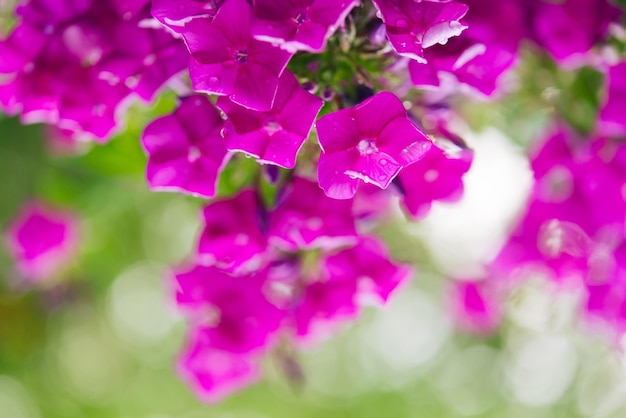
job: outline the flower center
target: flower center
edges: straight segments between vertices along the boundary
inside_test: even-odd
[[[275,120],[269,120],[266,124],[264,128],[265,130],[270,136],[277,132],[282,130],[283,129],[281,125]]]
[[[357,150],[359,151],[360,155],[370,155],[378,151],[378,150],[375,144],[375,141],[370,139],[364,139],[360,140],[357,146]]]
[[[194,146],[191,146],[188,152],[188,159],[190,162],[194,162],[200,158],[201,154],[201,152],[198,147]]]
[[[237,50],[235,54],[235,61],[240,64],[243,64],[247,62],[248,60],[248,51],[245,49],[239,49],[241,50]]]
[[[307,16],[306,11],[302,10],[301,11],[297,11],[292,19],[296,24],[300,25],[306,21],[307,21],[308,17]]]

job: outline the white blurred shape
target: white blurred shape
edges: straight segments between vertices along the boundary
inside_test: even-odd
[[[523,328],[537,332],[563,330],[569,327],[576,319],[576,313],[581,292],[562,286],[558,288],[552,283],[545,280],[538,273],[537,277],[530,277],[523,287],[519,289],[511,299],[509,305],[509,318],[517,325]]]
[[[475,152],[473,165],[464,178],[465,189],[462,200],[453,205],[435,203],[429,215],[422,221],[416,224],[415,232],[424,237],[425,243],[442,269],[451,275],[467,277],[480,274],[482,270],[479,263],[488,261],[504,240],[511,223],[526,200],[532,184],[532,176],[526,156],[510,140],[497,130],[490,128],[477,135],[469,132],[461,135]]]
[[[417,374],[417,368],[425,364],[435,357],[450,336],[451,326],[445,313],[428,295],[414,289],[408,289],[395,297],[385,311],[380,313],[372,322],[361,329],[360,339],[363,352],[363,366],[367,374],[378,384],[384,382],[397,386],[401,386]]]
[[[145,229],[142,239],[144,248],[149,258],[161,261],[176,263],[185,258],[193,249],[196,244],[196,237],[199,232],[201,223],[197,208],[184,200],[172,200],[165,208],[148,213],[146,223],[152,227]]]
[[[8,418],[38,418],[40,415],[28,394],[21,384],[15,380],[7,376],[0,375],[0,416]]]
[[[115,389],[120,377],[120,368],[119,359],[116,352],[107,345],[106,340],[99,330],[96,321],[85,321],[81,319],[78,324],[68,327],[63,333],[56,352],[59,366],[65,377],[71,384],[75,392],[81,397],[91,401],[100,401],[107,397]]]
[[[117,334],[124,340],[132,344],[145,345],[155,344],[167,336],[176,321],[176,317],[167,301],[165,286],[165,269],[152,264],[138,264],[126,270],[117,277],[110,290],[109,297],[108,312],[110,320]]]
[[[569,340],[562,336],[545,334],[535,337],[529,336],[524,342],[510,346],[510,358],[504,368],[509,386],[514,397],[522,403],[533,406],[549,405],[555,403],[567,389],[573,379],[577,364],[577,357],[574,348]]]

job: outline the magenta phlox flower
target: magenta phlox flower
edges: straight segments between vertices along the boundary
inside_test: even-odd
[[[18,6],[15,13],[20,16],[26,21],[31,22],[48,33],[54,30],[56,26],[70,21],[90,11],[94,6],[95,0],[61,0],[57,1],[43,0],[31,0]]]
[[[264,350],[270,344],[280,325],[283,317],[282,312],[265,297],[266,272],[262,270],[248,275],[232,276],[215,267],[195,266],[189,270],[176,274],[177,289],[176,298],[179,309],[188,315],[193,327],[206,335],[208,342],[213,348],[234,353],[245,353]]]
[[[592,226],[579,188],[576,187],[576,166],[573,162],[569,139],[564,131],[559,130],[545,141],[533,158],[531,163],[535,176],[535,185],[525,213],[492,264],[493,270],[503,275],[524,275],[529,271],[541,271],[552,279],[560,281],[573,279],[578,280],[585,274],[587,265],[588,247],[585,243],[588,232]]]
[[[381,189],[371,184],[363,184],[358,189],[353,199],[353,215],[355,219],[359,221],[360,231],[369,226],[376,226],[378,222],[387,217],[395,217],[394,209],[396,205],[395,198],[398,194],[393,188]]]
[[[200,17],[207,18],[212,20],[225,0],[153,0],[151,12],[155,19],[176,32],[180,32],[184,30],[185,24],[193,19]]]
[[[91,136],[103,143],[119,125],[119,118],[133,93],[147,101],[152,99],[157,89],[186,67],[187,54],[183,43],[162,30],[143,26],[139,23],[149,17],[146,1],[66,1],[38,0],[28,2],[17,8],[16,12],[21,19],[5,41],[0,42],[0,54],[7,57],[0,65],[0,73],[9,74],[0,81],[0,103],[7,114],[21,114],[22,122],[58,124],[61,129],[74,130],[78,136]]]
[[[78,240],[78,222],[75,214],[64,210],[53,209],[39,202],[32,201],[26,204],[7,228],[4,238],[8,251],[15,260],[17,269],[24,279],[31,281],[38,281],[53,277],[70,264],[76,255]]]
[[[271,110],[279,83],[279,78],[286,66],[292,54],[272,44],[254,39],[250,32],[250,26],[253,16],[252,7],[244,0],[228,0],[221,6],[214,19],[205,17],[194,19],[187,23],[182,33],[192,57],[190,64],[190,74],[194,90],[220,95],[228,96],[232,101],[246,107],[261,111]]]
[[[622,137],[626,136],[626,106],[626,62],[623,61],[609,68],[607,76],[607,86],[603,104],[601,108],[598,122],[599,126],[598,129],[602,134],[617,137]]]
[[[316,126],[320,145],[322,149],[318,168],[319,184],[328,196],[337,199],[348,199],[354,196],[360,181],[373,184],[381,188],[387,188],[396,175],[406,166],[420,159],[433,143],[408,118],[402,102],[391,92],[380,92],[356,106],[328,114],[319,119]]]
[[[571,279],[578,281],[591,275],[597,277],[597,258],[612,253],[623,233],[626,204],[623,197],[623,186],[626,175],[626,149],[620,144],[600,138],[583,143],[561,127],[545,143],[533,159],[532,164],[536,180],[526,213],[493,263],[495,269],[505,274],[527,267],[542,270],[551,278],[560,281]]]
[[[536,0],[528,2],[531,25],[530,29],[532,39],[539,45],[546,49],[559,64],[575,64],[587,62],[584,56],[596,44],[607,37],[609,24],[613,22],[618,22],[622,13],[618,7],[607,0],[567,0],[560,2],[554,2]]]
[[[500,324],[502,315],[493,291],[487,280],[453,280],[449,295],[452,315],[456,325],[462,330],[480,335],[487,335],[495,331]]]
[[[142,144],[149,157],[146,177],[151,190],[178,191],[208,198],[215,196],[219,175],[230,157],[220,133],[223,126],[223,120],[219,112],[206,96],[192,95],[181,99],[180,106],[170,115],[164,116],[153,121],[145,129],[141,139]]]
[[[148,28],[139,28],[136,22],[127,22],[119,25],[114,35],[114,41],[115,49],[97,64],[98,77],[112,85],[121,83],[145,101],[150,103],[160,87],[173,77],[186,69],[189,56],[183,42],[173,37],[164,30]]]
[[[459,38],[455,38],[450,41],[452,41],[463,38],[469,39],[476,43],[483,43],[488,46],[496,45],[513,53],[515,53],[519,47],[520,41],[525,37],[527,30],[526,26],[527,22],[527,17],[525,7],[526,1],[512,0],[500,0],[497,2],[493,2],[482,0],[462,0],[469,8],[468,12],[464,19],[468,26],[467,30]]]
[[[326,258],[325,267],[329,276],[346,280],[352,279],[358,281],[359,297],[366,301],[370,300],[382,304],[386,304],[393,292],[410,279],[413,273],[409,266],[392,262],[389,257],[386,247],[382,241],[372,236],[362,236],[357,244]]]
[[[294,168],[298,152],[308,137],[316,117],[323,105],[322,99],[304,90],[293,75],[288,71],[284,71],[279,80],[278,88],[272,108],[266,112],[253,110],[234,103],[231,99],[224,97],[218,99],[217,104],[228,116],[225,132],[226,147],[232,151],[242,151],[255,157],[261,163],[273,164],[286,168]]]
[[[465,4],[452,0],[426,0],[422,1],[404,0],[375,0],[374,3],[379,10],[386,27],[387,35],[394,49],[400,54],[423,63],[427,61],[423,50],[437,44],[446,44],[449,38],[458,36],[468,27],[460,22],[469,9]]]
[[[119,127],[120,119],[120,114],[128,105],[128,89],[123,85],[112,86],[98,79],[93,68],[89,71],[84,71],[77,67],[70,66],[56,73],[48,72],[36,81],[42,81],[50,86],[58,87],[57,91],[50,94],[51,104],[51,117],[46,117],[42,120],[37,118],[46,114],[33,106],[27,108],[25,103],[32,103],[27,99],[24,103],[22,114],[22,121],[30,123],[42,121],[57,125],[63,129],[74,131],[76,137],[94,140],[100,143],[106,142],[114,130]],[[30,77],[21,79],[22,92],[29,94],[32,87],[29,83]],[[41,91],[33,91],[33,96],[40,95]],[[40,102],[36,98],[32,104],[36,105]]]
[[[393,292],[410,278],[412,271],[408,266],[397,264],[389,260],[387,251],[382,242],[373,237],[362,237],[356,245],[333,253],[325,254],[321,260],[319,269],[301,291],[295,293],[291,306],[296,334],[304,341],[308,341],[319,338],[346,321],[355,319],[359,313],[361,304],[371,302],[385,304]]]
[[[412,217],[421,218],[429,212],[434,201],[455,202],[461,198],[463,191],[463,176],[469,171],[473,158],[473,152],[468,149],[463,149],[449,145],[446,150],[434,145],[422,159],[408,166],[401,172],[396,180],[399,184],[402,194],[402,203]]]
[[[452,83],[448,88],[469,87],[471,92],[476,92],[481,96],[490,97],[498,91],[501,83],[501,78],[517,62],[517,52],[520,41],[526,34],[524,6],[516,0],[501,0],[497,2],[486,2],[482,0],[467,0],[468,12],[464,19],[469,28],[459,36],[451,39],[445,46],[435,45],[424,52],[427,63],[412,61],[409,64],[411,79],[416,86],[423,88],[436,88],[441,89]],[[454,83],[447,81],[452,79]]]
[[[0,40],[0,57],[3,57],[0,61],[0,73],[5,74],[15,73],[23,68],[38,56],[46,42],[46,35],[37,28],[26,23],[17,26],[9,35],[7,39]]]
[[[266,263],[267,238],[265,233],[267,217],[256,193],[251,190],[245,190],[234,197],[213,202],[206,206],[203,212],[205,225],[198,244],[198,259],[201,264],[208,265],[214,265],[223,270],[239,274],[257,270]]]
[[[456,42],[452,42],[444,47],[433,47],[427,53],[428,63],[422,63],[415,61],[411,61],[408,66],[412,82],[417,87],[426,88],[439,87],[443,84],[441,78],[446,75],[451,75],[458,85],[470,87],[472,92],[477,92],[482,96],[490,97],[497,91],[500,78],[516,61],[516,55],[507,49],[495,44],[489,46],[483,43],[472,43],[463,38]]]
[[[360,4],[360,0],[255,0],[254,5],[256,18],[252,25],[252,32],[256,39],[277,44],[282,48],[292,53],[299,51],[306,51],[318,53],[323,51],[329,37],[341,26],[352,9]]]
[[[192,330],[187,343],[177,362],[177,372],[193,389],[198,398],[208,403],[216,403],[237,391],[258,381],[261,375],[258,356],[250,353],[242,354],[216,349],[212,344],[208,335],[200,330]]]
[[[357,234],[352,216],[352,201],[331,199],[325,195],[316,182],[297,176],[287,187],[275,210],[271,213],[268,232],[269,242],[273,245],[284,250],[295,252],[304,249],[310,249],[319,248],[330,249],[355,243]]]
[[[303,342],[310,342],[322,339],[330,334],[340,325],[357,317],[359,312],[359,307],[356,300],[357,290],[357,283],[355,279],[345,280],[339,277],[328,277],[309,284],[296,298],[293,305],[293,324],[295,335]]]
[[[151,0],[110,0],[113,8],[117,13],[123,20],[146,19],[150,18],[149,12]]]

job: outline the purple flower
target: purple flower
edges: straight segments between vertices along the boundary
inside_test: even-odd
[[[315,182],[297,176],[288,187],[286,193],[270,216],[268,237],[271,244],[285,250],[295,252],[305,249],[321,248],[328,249],[355,243],[357,234],[352,216],[352,201],[344,201],[328,198]]]
[[[469,169],[473,159],[473,153],[467,149],[457,150],[456,154],[446,152],[437,146],[433,146],[422,159],[406,167],[399,175],[397,179],[401,187],[402,193],[402,203],[413,217],[418,218],[425,216],[429,211],[434,201],[442,201],[453,202],[458,200],[463,192],[463,183],[462,178]]]
[[[176,32],[180,32],[184,30],[185,24],[195,18],[202,17],[213,19],[221,6],[225,0],[153,0],[151,11],[153,17],[163,24]]]
[[[607,90],[603,106],[601,107],[599,119],[599,130],[602,134],[617,137],[621,137],[626,136],[626,62],[620,62],[609,69],[607,76],[608,80],[607,85]]]
[[[359,293],[365,299],[372,299],[376,302],[383,304],[387,302],[394,291],[409,280],[413,273],[409,266],[395,263],[390,260],[386,247],[382,241],[372,236],[362,236],[356,245],[328,257],[325,262],[325,267],[330,277],[346,279],[351,277],[358,281]]]
[[[449,38],[459,36],[467,27],[459,21],[467,13],[468,8],[465,4],[450,0],[375,0],[374,3],[380,11],[386,27],[387,35],[394,48],[398,53],[423,63],[427,61],[424,55],[424,49],[437,44],[446,44]]]
[[[304,342],[320,339],[332,332],[341,324],[358,317],[359,309],[357,302],[357,281],[355,277],[339,277],[327,276],[314,281],[307,285],[301,293],[297,295],[293,303],[293,325],[296,336]]]
[[[499,325],[501,320],[501,313],[497,302],[491,293],[485,281],[465,280],[455,280],[449,295],[450,299],[453,318],[457,326],[461,329],[473,333],[485,335],[494,332]]]
[[[260,377],[260,368],[258,364],[259,360],[255,354],[239,354],[217,349],[213,346],[210,336],[200,330],[193,330],[185,347],[179,358],[177,365],[177,371],[182,378],[189,383],[198,397],[206,402],[215,403],[220,401],[225,397],[239,390],[256,382]]]
[[[243,273],[258,270],[265,262],[265,253],[267,246],[267,239],[264,232],[265,215],[255,192],[251,190],[244,190],[236,196],[231,198],[214,202],[206,206],[203,211],[205,226],[199,241],[198,250],[198,260],[205,265],[213,265],[228,272]]]
[[[8,74],[16,72],[20,70],[35,59],[46,43],[46,35],[37,28],[26,23],[17,26],[9,35],[6,39],[0,40],[0,56],[2,56],[2,60],[0,60],[0,73]]]
[[[309,340],[327,332],[347,320],[354,319],[360,311],[361,302],[373,300],[385,304],[393,291],[410,278],[412,271],[408,266],[395,264],[389,260],[386,248],[379,240],[373,237],[361,237],[358,243],[354,246],[324,257],[320,262],[319,272],[313,277],[300,293],[296,293],[291,304],[296,335],[305,340]]]
[[[151,190],[173,190],[209,198],[215,195],[219,174],[227,162],[229,157],[220,133],[223,126],[223,121],[220,114],[207,97],[198,95],[181,98],[181,103],[174,113],[157,119],[146,127],[141,139],[144,148],[149,157],[147,168],[147,179]]]
[[[8,227],[4,238],[9,252],[15,260],[19,272],[26,280],[37,281],[52,277],[72,262],[76,254],[78,235],[78,223],[75,215],[66,211],[59,211],[48,207],[38,202],[30,202],[23,207],[17,216]]]
[[[599,274],[594,259],[604,252],[612,253],[615,243],[623,233],[626,204],[623,197],[623,186],[626,175],[626,148],[614,142],[596,138],[591,141],[583,142],[572,133],[561,127],[545,142],[532,160],[532,165],[536,182],[525,214],[492,264],[493,270],[502,275],[525,269],[540,269],[546,272],[550,278],[557,281],[580,280],[591,275],[597,277],[602,276],[601,282],[607,280],[606,273]]]
[[[356,106],[328,114],[319,119],[317,123],[317,131],[322,153],[319,160],[318,172],[319,184],[328,196],[337,199],[348,199],[354,196],[360,181],[371,183],[381,188],[386,188],[402,168],[420,159],[431,146],[431,142],[408,118],[402,102],[391,92],[380,92]]]
[[[464,19],[469,28],[458,37],[452,39],[445,45],[435,45],[424,52],[427,63],[412,61],[409,64],[411,79],[416,86],[430,88],[434,87],[441,88],[445,86],[444,80],[455,80],[451,87],[456,90],[459,85],[469,87],[484,96],[492,96],[498,89],[501,77],[515,64],[519,42],[526,34],[524,9],[518,0],[501,0],[497,2],[487,2],[483,0],[465,0],[470,9]]]
[[[121,16],[124,20],[128,20],[147,17],[145,12],[149,9],[149,6],[152,0],[110,0],[114,9],[120,17]]]
[[[182,42],[162,30],[140,26],[140,22],[148,17],[146,0],[61,1],[35,0],[18,7],[16,13],[21,19],[7,39],[0,42],[0,55],[8,57],[0,63],[0,73],[7,74],[0,80],[0,103],[7,114],[20,114],[24,123],[46,123],[58,125],[61,129],[74,131],[77,136],[90,136],[103,143],[119,125],[119,115],[123,111],[132,92],[147,101],[151,100],[158,89],[172,77],[184,69],[188,55]]]
[[[42,28],[48,25],[48,31],[54,29],[54,26],[63,24],[75,19],[88,12],[94,7],[94,0],[63,0],[59,1],[41,0],[32,0],[27,3],[19,6],[15,12],[26,20]]]
[[[186,24],[182,34],[192,55],[190,63],[190,72],[193,88],[197,91],[229,96],[232,101],[246,107],[261,111],[267,111],[271,109],[278,86],[279,78],[289,61],[291,54],[268,43],[254,39],[249,31],[252,18],[252,7],[244,0],[228,0],[222,5],[214,19],[206,18],[196,18]]]
[[[286,71],[280,77],[276,96],[271,109],[267,112],[255,111],[239,105],[224,97],[219,98],[217,104],[228,116],[225,132],[226,146],[230,151],[242,151],[256,157],[259,162],[274,164],[286,168],[294,168],[298,151],[307,139],[315,119],[323,104],[322,100],[316,96],[302,89],[295,77],[290,72]]]
[[[146,29],[138,29],[136,21],[120,24],[115,33],[114,43],[115,49],[97,64],[98,77],[112,85],[121,83],[139,96],[143,101],[151,102],[159,88],[176,75],[186,68],[189,56],[182,42],[174,38],[164,30]],[[134,39],[129,45],[128,39]]]
[[[413,84],[418,87],[440,87],[442,74],[452,74],[458,84],[469,87],[484,96],[490,97],[497,91],[499,79],[516,62],[516,56],[508,50],[497,45],[487,45],[480,43],[471,44],[462,40],[445,48],[435,47],[426,54],[428,62],[423,64],[413,60],[409,64],[409,70]]]
[[[238,354],[261,351],[268,346],[279,327],[283,316],[279,309],[266,298],[264,291],[266,273],[262,271],[248,275],[232,276],[215,267],[195,266],[189,270],[175,274],[177,285],[176,300],[179,308],[190,317],[192,326],[205,335],[212,348]]]
[[[557,2],[552,2],[537,0],[527,0],[531,23],[530,29],[533,40],[546,49],[558,63],[569,63],[585,54],[599,41],[606,37],[609,24],[613,22],[618,22],[621,15],[621,10],[607,0],[568,0]]]
[[[256,0],[254,4],[257,19],[253,22],[252,31],[256,39],[277,44],[282,48],[290,52],[305,51],[318,53],[323,51],[328,39],[344,21],[352,9],[359,4],[359,0]]]

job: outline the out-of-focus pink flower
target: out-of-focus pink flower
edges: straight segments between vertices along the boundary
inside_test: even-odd
[[[532,165],[536,182],[525,214],[492,264],[496,271],[509,275],[513,272],[528,269],[542,269],[553,279],[561,281],[574,279],[579,282],[589,274],[590,258],[599,246],[614,245],[615,237],[623,233],[626,204],[624,200],[622,190],[626,173],[626,148],[614,142],[599,138],[580,143],[573,133],[561,127],[545,142],[533,158]]]
[[[253,17],[252,8],[245,0],[228,0],[221,6],[213,19],[206,17],[196,18],[186,24],[182,33],[188,48],[191,53],[190,70],[191,79],[194,90],[227,96],[234,102],[246,107],[261,111],[269,111],[274,101],[280,77],[292,54],[272,44],[254,39],[250,32],[250,25]]]
[[[213,202],[206,206],[203,211],[205,225],[198,244],[198,261],[204,265],[215,266],[226,271],[236,273],[243,273],[257,270],[266,262],[265,255],[267,247],[266,226],[267,220],[264,210],[254,190],[244,190],[234,197]]]
[[[62,129],[54,125],[46,125],[44,129],[44,138],[47,151],[54,155],[77,155],[89,149],[89,144],[81,138],[77,137],[76,132],[72,131],[73,130]]]
[[[5,242],[10,253],[16,261],[17,269],[26,280],[37,281],[53,277],[72,262],[77,253],[78,235],[78,221],[75,214],[64,210],[53,209],[39,202],[30,202],[25,205],[17,216],[11,223],[5,233]]]
[[[61,129],[74,131],[81,136],[88,135],[100,142],[105,142],[119,125],[119,116],[134,94],[146,101],[151,101],[158,89],[186,67],[188,55],[182,42],[159,28],[151,28],[139,24],[149,17],[146,0],[57,1],[47,0],[36,0],[23,3],[15,12],[21,19],[6,40],[0,40],[0,71],[3,75],[0,85],[0,104],[6,114],[20,114],[23,123],[45,123],[58,125]]]
[[[225,132],[225,137],[227,148],[232,151],[242,151],[256,157],[259,162],[274,164],[286,168],[293,168],[296,162],[297,154],[303,143],[307,140],[315,119],[323,104],[322,99],[304,90],[293,75],[288,71],[284,71],[279,80],[278,88],[272,108],[266,112],[256,111],[239,105],[224,97],[219,98],[217,104],[228,116]]]
[[[204,333],[213,348],[234,353],[245,353],[264,350],[272,341],[281,323],[283,316],[280,310],[267,299],[264,292],[266,273],[262,270],[248,275],[232,276],[215,267],[195,266],[189,270],[176,275],[177,288],[176,300],[179,308],[190,317],[192,325],[200,332]]]
[[[352,202],[347,200],[341,201],[327,197],[315,182],[297,176],[288,187],[283,197],[279,202],[275,210],[271,213],[268,234],[271,244],[285,250],[295,252],[299,250],[319,248],[330,249],[355,243],[357,234],[352,216]]]
[[[466,0],[469,9],[464,19],[469,28],[459,36],[451,38],[446,45],[435,45],[423,52],[427,62],[410,61],[409,68],[411,79],[416,86],[423,88],[445,88],[444,78],[455,80],[450,88],[458,89],[458,85],[466,87],[484,97],[491,97],[499,90],[501,77],[516,63],[518,44],[526,34],[525,10],[518,0],[502,0],[495,2],[480,0]]]
[[[608,70],[607,79],[607,86],[603,106],[601,107],[599,119],[599,130],[602,134],[614,137],[622,137],[626,136],[626,62],[620,62]]]
[[[256,0],[254,4],[256,19],[252,26],[252,32],[256,39],[277,44],[282,48],[292,53],[299,51],[306,51],[318,53],[323,51],[328,39],[344,21],[352,9],[359,4],[360,0]]]
[[[345,322],[356,318],[363,303],[373,302],[382,304],[386,303],[392,293],[410,278],[412,271],[408,266],[392,262],[383,243],[374,237],[361,237],[356,245],[336,252],[324,252],[318,262],[318,268],[310,272],[310,266],[303,265],[299,266],[300,271],[291,274],[300,275],[301,281],[290,295],[290,300],[286,306],[287,312],[291,314],[292,325],[297,336],[303,342],[313,341],[329,333]]]
[[[427,61],[423,50],[437,44],[446,44],[451,37],[458,36],[468,27],[459,21],[467,14],[468,8],[465,4],[452,0],[375,0],[374,3],[380,11],[386,27],[387,35],[394,49],[400,54],[423,63]]]
[[[327,114],[318,120],[317,125],[318,138],[322,149],[318,169],[319,184],[328,196],[337,199],[348,199],[354,197],[360,180],[386,189],[401,169],[418,160],[430,149],[432,142],[408,118],[402,102],[391,92],[380,92],[354,107]]]
[[[371,299],[381,304],[385,304],[393,292],[412,277],[413,271],[409,266],[397,263],[391,261],[386,247],[381,240],[372,236],[362,236],[356,245],[327,257],[325,261],[325,268],[329,276],[337,278],[347,279],[351,277],[358,282],[360,298]]]
[[[563,1],[527,0],[525,5],[529,8],[530,35],[533,40],[548,51],[557,62],[565,64],[580,62],[585,62],[584,55],[598,42],[607,37],[609,24],[618,21],[622,13],[620,9],[607,0],[567,0]]]
[[[463,177],[470,167],[473,159],[473,152],[468,149],[458,149],[454,151],[447,152],[437,146],[432,146],[422,159],[408,166],[399,174],[397,181],[401,189],[402,203],[406,208],[411,216],[418,218],[425,216],[429,211],[434,201],[455,202],[463,195]]]
[[[177,371],[182,378],[189,383],[198,397],[206,402],[215,403],[220,401],[225,397],[256,382],[260,377],[260,371],[258,355],[248,353],[242,354],[216,349],[213,345],[211,339],[206,333],[199,330],[192,330],[186,346],[180,356],[177,365]]]
[[[141,139],[142,144],[149,157],[147,168],[147,179],[151,190],[172,190],[209,198],[214,196],[219,175],[231,155],[227,151],[221,133],[223,121],[219,112],[206,96],[192,95],[181,99],[181,103],[174,113],[154,120],[145,129]]]
[[[450,298],[453,320],[460,329],[477,334],[489,334],[496,330],[500,323],[501,319],[501,313],[497,302],[493,295],[489,293],[489,289],[486,281],[460,280],[454,280],[452,286],[450,293]]]

